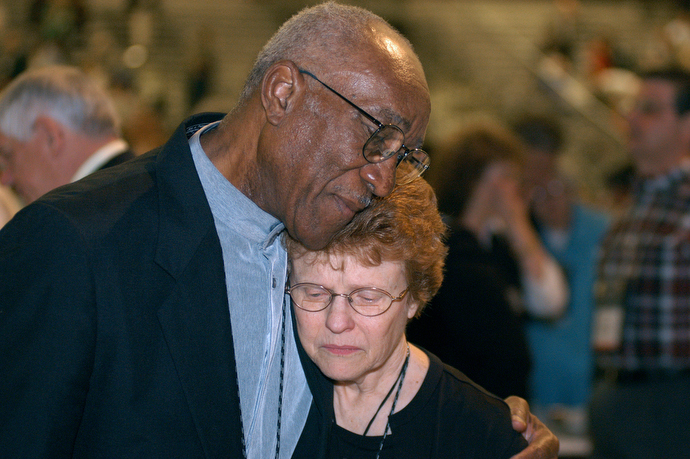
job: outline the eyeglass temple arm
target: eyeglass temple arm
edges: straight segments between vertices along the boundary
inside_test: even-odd
[[[354,108],[364,116],[375,124],[380,128],[383,127],[383,124],[348,99],[337,91],[325,83],[320,80],[320,79],[310,72],[299,68],[300,73],[306,74],[314,79],[336,95],[347,103]]]

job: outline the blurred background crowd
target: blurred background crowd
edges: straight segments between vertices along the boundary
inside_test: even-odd
[[[423,62],[432,94],[433,112],[426,143],[429,150],[458,123],[469,117],[488,116],[510,117],[526,108],[542,111],[562,121],[566,133],[561,164],[575,178],[585,199],[604,205],[606,177],[626,161],[618,119],[636,82],[629,69],[674,60],[690,65],[690,26],[684,2],[628,0],[484,0],[480,1],[360,0],[352,2],[382,15],[411,39]],[[158,145],[185,115],[204,110],[226,111],[233,105],[258,49],[285,18],[312,2],[301,0],[222,0],[3,0],[0,4],[0,86],[28,67],[57,63],[75,64],[100,80],[113,96],[123,119],[125,136],[137,153]]]
[[[640,83],[637,71],[671,65],[690,70],[690,1],[578,0],[355,0],[347,2],[368,8],[388,20],[410,39],[424,64],[432,99],[432,116],[424,148],[432,155],[429,179],[438,191],[441,207],[453,231],[447,278],[465,286],[465,305],[475,300],[486,317],[473,316],[466,331],[446,317],[424,317],[409,335],[453,365],[458,346],[486,349],[496,345],[496,353],[476,357],[499,364],[514,381],[490,372],[485,381],[470,369],[472,363],[457,361],[456,366],[500,396],[522,395],[532,402],[535,412],[563,436],[564,455],[588,455],[586,408],[594,375],[589,338],[597,247],[609,223],[625,209],[634,172],[626,147],[626,118]],[[259,48],[284,20],[312,1],[291,0],[0,0],[0,90],[25,70],[58,63],[79,67],[101,85],[111,97],[122,122],[122,136],[136,155],[161,145],[185,116],[202,111],[226,111],[233,107]],[[6,213],[15,212],[23,203],[6,188],[4,194]],[[456,192],[461,183],[467,200],[445,202],[446,187]],[[440,336],[450,336],[447,350],[433,348]],[[478,331],[498,328],[505,343]],[[444,290],[430,312],[443,311]],[[538,274],[541,284],[531,285],[531,270]],[[445,335],[438,333],[443,324],[455,324]],[[499,291],[493,305],[486,291]],[[524,297],[508,302],[514,290]],[[455,308],[457,291],[448,293]],[[489,387],[493,380],[510,387]],[[496,228],[497,215],[505,228]],[[452,164],[464,166],[453,172]]]

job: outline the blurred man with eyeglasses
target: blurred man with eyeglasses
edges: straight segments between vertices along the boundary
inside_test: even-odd
[[[686,458],[690,447],[690,320],[690,151],[690,74],[683,70],[667,69],[641,74],[641,82],[636,104],[628,116],[628,145],[637,173],[632,205],[609,230],[602,243],[597,279],[594,342],[600,382],[592,397],[591,422],[595,458]]]
[[[311,408],[311,396],[298,356],[286,300],[286,254],[279,237],[284,230],[311,250],[320,248],[374,199],[392,192],[398,170],[401,183],[420,175],[429,163],[421,147],[429,117],[430,96],[422,67],[409,42],[380,18],[363,9],[327,3],[306,10],[286,22],[260,53],[236,106],[229,114],[202,114],[187,119],[164,146],[123,165],[51,193],[26,208],[0,234],[0,407],[0,440],[4,454],[14,457],[205,457],[290,458]],[[559,442],[520,402],[513,399],[517,425],[532,442],[522,457],[555,457]]]

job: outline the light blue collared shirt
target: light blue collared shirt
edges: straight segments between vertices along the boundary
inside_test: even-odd
[[[204,130],[214,128],[218,123],[213,123],[198,131],[189,141],[194,162],[212,212],[222,247],[237,371],[247,459],[266,459],[275,457],[281,357],[281,329],[283,317],[283,307],[287,308],[281,430],[280,458],[290,458],[305,424],[312,398],[299,359],[293,333],[289,298],[283,293],[286,281],[287,255],[279,238],[285,226],[277,219],[265,212],[232,185],[216,168],[203,151],[199,139]]]

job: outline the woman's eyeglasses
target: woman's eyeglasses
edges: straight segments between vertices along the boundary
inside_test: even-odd
[[[348,301],[349,305],[358,313],[364,316],[371,317],[380,315],[386,312],[391,306],[394,301],[398,301],[404,298],[410,288],[406,288],[397,298],[393,296],[385,290],[373,287],[368,287],[356,289],[348,294],[338,293],[333,292],[325,287],[317,284],[307,283],[299,283],[292,286],[286,286],[286,291],[290,296],[295,305],[306,311],[317,312],[326,309],[332,302],[335,296],[340,296],[345,297]]]

